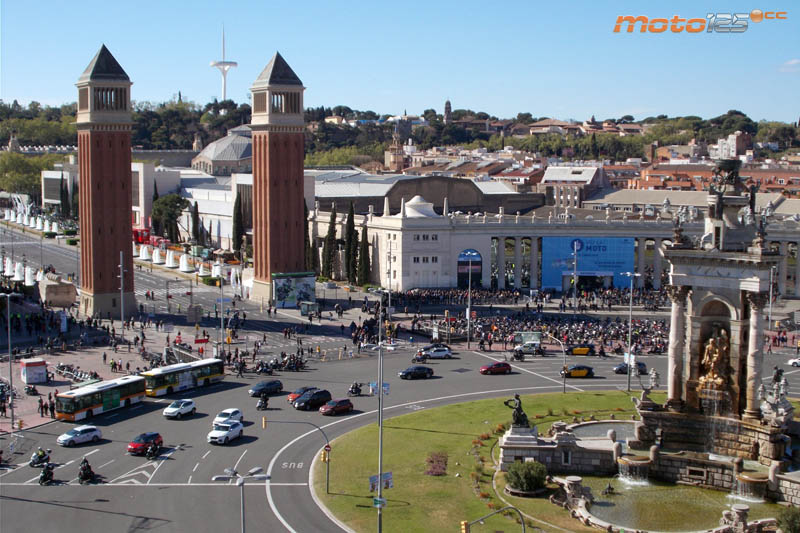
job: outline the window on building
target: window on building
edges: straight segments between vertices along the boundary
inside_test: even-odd
[[[397,261],[397,257],[393,255],[392,258],[392,262],[396,262]]]
[[[391,271],[393,272],[392,278],[395,279],[397,278],[397,271],[395,270]]]
[[[434,241],[438,241],[438,234],[432,234],[431,236],[431,240]]]
[[[414,239],[412,240],[417,241],[421,240],[420,239],[420,235],[418,234],[414,234]]]
[[[422,258],[422,262],[424,263],[428,263],[429,262],[429,258],[426,256]]]
[[[562,464],[565,465],[570,465],[571,463],[571,451],[569,450],[562,450]]]
[[[438,263],[438,256],[435,256],[431,257],[431,262],[434,263]]]
[[[413,257],[413,263],[418,263],[420,262],[420,258],[418,257]]]
[[[428,241],[429,239],[429,235],[427,234],[423,234],[422,236],[422,240],[424,241]]]
[[[778,184],[783,185],[785,184],[785,180],[783,178],[779,178],[778,180]]]

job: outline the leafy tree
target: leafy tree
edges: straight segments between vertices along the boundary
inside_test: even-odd
[[[52,168],[54,163],[63,160],[62,156],[51,154],[33,157],[29,157],[18,153],[10,152],[2,152],[0,156],[0,189],[12,193],[28,195],[33,203],[39,205],[41,201],[41,171]]]
[[[161,227],[165,230],[170,241],[175,243],[179,242],[178,221],[184,210],[190,207],[190,202],[177,194],[169,194],[159,198],[153,203],[152,216],[154,220],[158,220]]]
[[[531,113],[527,112],[523,112],[525,113],[518,113],[518,114],[515,121],[519,123],[528,124],[534,122],[534,118]]]
[[[777,517],[777,526],[785,533],[800,533],[800,508],[794,507],[786,507],[781,510]]]
[[[534,461],[527,461],[525,462],[516,462],[510,465],[507,472],[507,481],[510,486],[521,491],[532,491],[540,489],[544,487],[546,482],[547,472],[546,466],[542,463]]]
[[[330,218],[328,226],[328,230],[326,236],[323,246],[323,253],[321,275],[330,278],[332,277],[334,262],[334,256],[336,252],[336,210],[334,205],[331,210]]]
[[[354,237],[357,243],[357,237],[354,220],[354,209],[353,202],[350,202],[345,231],[345,255],[344,259],[345,265],[344,269],[346,278],[351,282],[355,282],[356,265],[351,263],[351,259],[353,255]]]
[[[195,201],[192,207],[192,214],[191,218],[192,228],[192,237],[195,243],[199,245],[200,244],[202,231],[201,230],[200,223],[199,210],[197,201]]]
[[[237,194],[234,204],[233,212],[232,237],[232,246],[235,253],[240,254],[243,239],[244,231],[243,210],[241,202],[241,195]]]
[[[367,234],[367,228],[365,224],[362,228],[358,257],[358,269],[357,284],[363,286],[367,284],[371,277],[371,272],[369,252],[369,244]]]

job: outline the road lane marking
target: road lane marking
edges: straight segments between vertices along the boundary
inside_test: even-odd
[[[97,448],[83,455],[85,456],[82,457],[87,457],[99,451],[101,449]]]
[[[317,433],[318,429],[314,429],[300,435],[282,447],[272,458],[268,466],[266,474],[268,478],[265,482],[265,492],[269,506],[274,515],[289,533],[298,533],[288,523],[278,510],[272,497],[271,488],[272,483],[271,479],[273,470],[281,454],[299,441],[312,434]],[[386,407],[383,410],[400,409],[414,404],[427,403],[439,401],[472,396],[501,393],[506,392],[518,392],[524,390],[530,390],[553,389],[553,385],[542,386],[500,389],[456,394],[424,400],[418,400]],[[358,418],[376,414],[377,410],[370,411],[361,413],[329,423],[320,427],[323,429]],[[313,469],[309,468],[309,472]]]
[[[39,479],[39,478],[38,474],[37,476],[23,483],[25,484],[29,484]],[[8,483],[4,483],[4,485],[11,485]]]
[[[164,455],[163,459],[159,456],[158,464],[148,479],[147,484],[149,485],[151,481],[159,469],[166,461],[176,450],[174,447],[171,451]]]
[[[113,459],[98,467],[98,469],[102,468],[106,466],[107,466],[115,461],[115,459]]]
[[[194,467],[192,471],[193,472],[195,472],[199,466],[200,463],[198,461]]]
[[[563,386],[562,381],[558,380],[530,370],[521,367],[517,365],[511,364],[510,366],[520,371],[528,373],[535,376],[540,377],[558,384]],[[472,353],[491,360],[498,362],[505,361],[505,359],[495,358],[476,351],[472,351]],[[566,386],[573,389],[577,391],[583,391],[582,389],[573,385],[567,384]]]
[[[191,484],[192,478],[191,474],[188,479],[187,484]]]
[[[60,469],[69,465],[75,462],[75,460],[72,460],[64,464],[58,466],[56,469]]]
[[[205,459],[211,452],[211,450],[208,450],[202,457],[202,459]]]
[[[242,459],[247,452],[249,450],[245,449],[235,464],[233,468],[234,471],[237,471],[237,468]],[[228,484],[231,484],[233,480],[229,480]]]

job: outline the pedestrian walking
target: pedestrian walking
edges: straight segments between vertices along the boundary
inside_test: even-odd
[[[45,416],[44,409],[44,402],[42,398],[40,397],[38,400],[38,411],[40,415],[44,417]]]
[[[0,401],[0,417],[6,418],[6,402],[4,401]]]
[[[106,352],[103,352],[102,356],[103,364],[105,365],[107,360],[107,356]]]
[[[51,399],[49,402],[49,408],[51,420],[55,418],[55,402]]]

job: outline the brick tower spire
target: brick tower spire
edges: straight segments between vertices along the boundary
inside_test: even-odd
[[[276,53],[251,87],[253,108],[251,121],[253,154],[253,225],[254,277],[253,296],[272,300],[274,296],[272,288],[272,274],[304,272],[304,248],[303,217],[304,145],[303,84],[280,54]]]
[[[78,80],[78,102],[77,119],[79,166],[79,207],[81,262],[81,286],[80,311],[89,316],[118,317],[121,309],[120,292],[120,252],[123,252],[125,315],[129,316],[134,309],[133,283],[131,205],[131,129],[130,88],[132,84],[128,76],[104,44]]]

